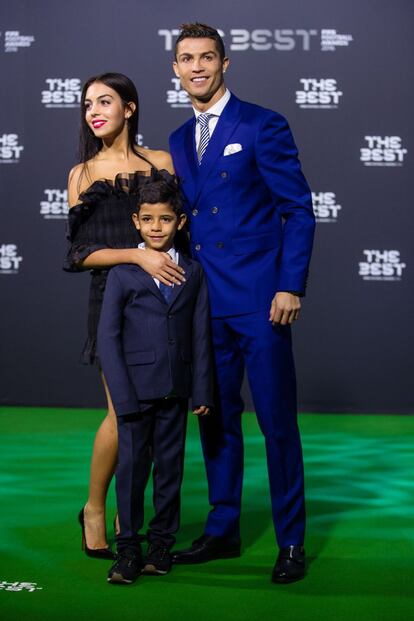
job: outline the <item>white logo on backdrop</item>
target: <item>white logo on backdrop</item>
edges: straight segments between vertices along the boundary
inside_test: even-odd
[[[35,40],[35,37],[32,35],[21,35],[19,31],[5,31],[4,36],[4,51],[7,53],[14,52],[18,52],[19,49],[31,47]]]
[[[139,146],[144,147],[142,148],[147,149],[149,148],[145,143],[143,134],[139,133],[135,135],[135,143]]]
[[[81,98],[81,80],[77,78],[49,78],[45,80],[48,87],[41,92],[41,103],[47,108],[74,108],[79,107]]]
[[[17,245],[13,244],[0,244],[0,274],[17,274],[19,270],[20,265],[24,258],[18,254]]]
[[[178,78],[172,78],[171,81],[173,88],[166,91],[167,98],[166,101],[170,106],[172,108],[192,108],[191,103],[188,95],[186,91],[181,88],[180,79]]]
[[[334,29],[321,29],[321,51],[334,51],[338,48],[348,47],[353,40],[353,36],[350,34],[340,34]]]
[[[296,102],[300,108],[307,109],[334,109],[338,108],[340,98],[344,93],[337,88],[337,83],[336,79],[330,78],[324,78],[320,79],[312,78],[302,78],[300,81],[303,89],[296,91]]]
[[[402,166],[408,149],[402,147],[402,138],[398,136],[364,136],[367,146],[360,148],[360,159],[364,164],[366,166]]]
[[[67,190],[55,189],[45,189],[44,192],[45,196],[44,200],[40,201],[40,215],[45,219],[66,219],[68,213]]]
[[[320,32],[320,45],[322,51],[334,51],[340,47],[348,47],[353,40],[352,34],[339,34],[335,29],[309,29],[297,28],[275,29],[263,28],[251,30],[238,28],[231,29],[227,35],[221,30],[217,30],[223,38],[226,46],[231,51],[245,51],[249,50],[260,51],[276,50],[281,51],[291,51],[297,49],[309,52],[313,43]],[[164,51],[172,51],[180,31],[176,29],[160,29],[157,34],[164,39]]]
[[[365,260],[359,263],[359,274],[364,280],[393,281],[398,281],[402,279],[403,271],[406,267],[405,263],[401,262],[399,250],[374,250],[363,250]]]
[[[19,138],[17,134],[0,134],[0,163],[18,163],[20,160],[24,146],[19,144]]]
[[[317,223],[336,223],[338,220],[338,215],[343,206],[337,203],[336,194],[333,192],[312,192],[312,199],[314,212]]]
[[[266,51],[274,49],[281,51],[290,51],[296,49],[300,49],[304,51],[309,51],[312,37],[317,36],[317,30],[293,29],[256,29],[251,31],[244,29],[231,29],[230,34],[231,39],[230,46],[230,51],[245,51],[251,49],[255,51]]]

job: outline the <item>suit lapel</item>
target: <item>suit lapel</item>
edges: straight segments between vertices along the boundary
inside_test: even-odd
[[[149,289],[152,294],[156,296],[159,300],[165,304],[165,300],[154,280],[150,275],[141,268],[133,271],[135,277],[139,282],[141,286],[144,286]]]
[[[184,129],[183,143],[182,148],[177,151],[181,151],[182,155],[176,154],[183,163],[176,168],[180,171],[182,169],[186,171],[186,173],[182,181],[185,188],[185,193],[190,203],[192,203],[198,174],[199,173],[195,142],[195,118],[192,118],[186,125]]]
[[[203,157],[201,165],[198,165],[195,155],[195,163],[198,168],[197,184],[195,190],[194,202],[196,202],[210,172],[213,165],[222,154],[226,145],[227,145],[232,134],[236,128],[240,120],[240,102],[233,94],[224,109],[218,121]],[[193,127],[193,137],[195,132]]]
[[[192,274],[193,268],[191,264],[187,260],[180,252],[179,257],[179,264],[185,271],[185,275],[186,281],[180,285],[174,285],[168,306],[164,297],[160,291],[153,278],[148,273],[141,269],[133,270],[134,277],[139,281],[140,285],[148,288],[150,292],[158,298],[160,302],[169,308],[173,305],[185,286]]]
[[[192,274],[193,268],[192,266],[180,252],[178,264],[185,270],[185,275],[186,281],[180,285],[174,285],[172,292],[171,298],[168,306],[171,307],[175,302],[178,297],[186,286],[187,283]]]

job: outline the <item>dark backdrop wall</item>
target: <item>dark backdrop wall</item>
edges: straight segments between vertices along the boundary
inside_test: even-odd
[[[81,0],[4,0],[0,9],[1,118],[0,123],[0,227],[1,353],[0,400],[3,404],[86,406],[104,405],[103,395],[96,369],[80,366],[79,355],[85,335],[89,274],[65,274],[61,269],[65,246],[67,172],[76,162],[80,86],[87,77],[100,72],[119,71],[131,77],[138,86],[141,100],[140,143],[155,148],[167,148],[169,133],[193,113],[171,70],[172,46],[179,25],[185,21],[204,21],[222,29],[231,61],[227,84],[239,97],[275,109],[288,117],[300,150],[304,170],[313,190],[318,226],[310,280],[301,320],[293,328],[301,409],[315,411],[373,412],[413,412],[412,381],[412,318],[413,219],[410,186],[412,108],[413,6],[411,0],[298,0],[208,1],[207,6],[183,1]]]

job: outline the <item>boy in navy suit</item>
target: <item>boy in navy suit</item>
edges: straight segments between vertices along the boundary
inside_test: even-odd
[[[108,277],[98,332],[98,352],[117,415],[119,442],[116,488],[120,530],[117,540],[117,559],[109,571],[108,582],[118,584],[131,584],[142,573],[159,575],[168,573],[171,566],[170,549],[175,540],[174,533],[178,530],[188,398],[192,396],[193,412],[199,416],[207,415],[213,402],[212,362],[209,308],[206,282],[200,265],[178,252],[177,246],[186,218],[183,212],[176,178],[163,171],[144,184],[139,195],[137,210],[133,215],[133,221],[143,240],[143,247],[167,253],[185,270],[186,282],[179,286],[169,287],[154,279],[138,266],[123,264],[112,268]],[[147,555],[142,558],[138,532],[142,528],[144,516],[144,492],[152,464],[155,514],[149,524]]]

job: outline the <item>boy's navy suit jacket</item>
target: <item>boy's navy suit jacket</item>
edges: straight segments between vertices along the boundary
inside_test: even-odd
[[[193,406],[213,404],[213,367],[210,334],[210,318],[207,286],[201,265],[179,254],[179,265],[185,269],[186,282],[173,288],[171,300],[168,305],[152,277],[138,266],[126,264],[114,267],[109,272],[98,330],[98,353],[117,416],[121,416],[138,412],[142,409],[142,403],[171,396],[183,398],[191,397]]]

